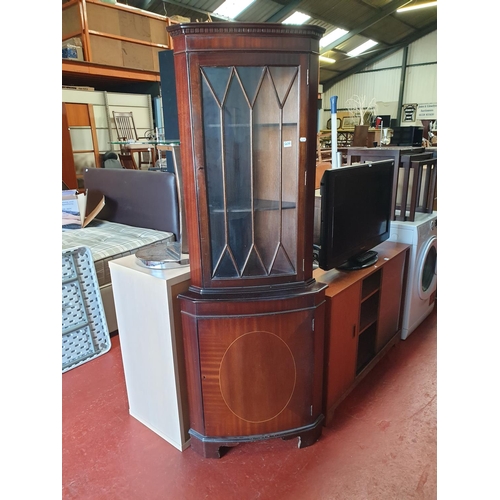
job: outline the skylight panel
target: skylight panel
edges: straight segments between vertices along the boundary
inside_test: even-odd
[[[437,1],[430,1],[430,2],[411,4],[406,5],[396,10],[398,11],[395,12],[399,13],[425,8],[437,6]]]
[[[329,45],[340,38],[347,33],[349,32],[341,28],[338,28],[326,35],[320,39],[320,46],[321,48],[325,47]]]
[[[319,60],[324,62],[327,63],[332,64],[336,62],[336,60],[332,58],[320,55],[319,58]]]
[[[347,56],[352,57],[354,57],[366,51],[372,47],[378,44],[379,43],[372,40],[368,40],[368,41],[362,44],[356,48],[351,51],[347,53]]]
[[[225,0],[225,2],[218,7],[212,14],[230,19],[234,19],[255,0]]]
[[[298,11],[295,11],[295,12],[283,21],[282,24],[289,24],[300,25],[302,24],[311,18],[311,16]]]

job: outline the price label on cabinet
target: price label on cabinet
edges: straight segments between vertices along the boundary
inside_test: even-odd
[[[284,141],[283,146],[284,148],[288,148],[292,146],[292,141]]]

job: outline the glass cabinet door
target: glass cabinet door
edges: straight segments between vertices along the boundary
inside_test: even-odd
[[[202,102],[203,139],[206,174],[211,274],[212,279],[246,278],[295,275],[297,271],[297,221],[299,134],[299,66],[201,66],[200,71]]]

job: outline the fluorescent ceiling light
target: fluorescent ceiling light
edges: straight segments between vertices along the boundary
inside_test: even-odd
[[[368,41],[359,46],[351,51],[347,53],[347,56],[352,57],[354,57],[366,51],[372,47],[378,44],[379,43],[372,40],[368,40]]]
[[[217,15],[229,19],[233,19],[237,16],[255,0],[225,0],[212,14]]]
[[[311,16],[298,11],[295,11],[295,12],[283,21],[282,24],[289,24],[300,25],[304,23],[306,21],[311,18]]]
[[[348,32],[348,31],[345,30],[340,28],[338,28],[326,35],[320,39],[320,47],[325,47],[329,45],[340,38]]]
[[[324,62],[329,63],[331,64],[336,62],[336,60],[325,56],[321,56],[320,54],[319,59],[319,60]]]
[[[432,1],[430,2],[419,3],[415,4],[401,7],[395,12],[399,13],[414,10],[420,9],[424,8],[437,6],[437,1]]]

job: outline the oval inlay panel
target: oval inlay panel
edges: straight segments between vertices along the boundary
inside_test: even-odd
[[[255,423],[271,420],[280,414],[287,406],[294,392],[296,380],[296,368],[293,355],[287,344],[279,337],[273,333],[262,331],[255,331],[243,335],[236,339],[228,348],[222,358],[219,375],[220,387],[223,399],[228,407],[235,415],[244,420]]]

